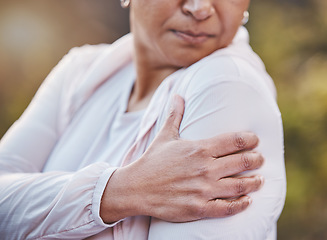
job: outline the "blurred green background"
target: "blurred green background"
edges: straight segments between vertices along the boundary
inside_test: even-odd
[[[252,0],[250,11],[250,22],[246,25],[250,32],[252,46],[265,62],[269,72],[275,81],[278,92],[278,102],[283,116],[285,137],[285,155],[288,184],[286,204],[278,224],[278,239],[286,240],[317,239],[327,239],[327,174],[327,16],[327,0]],[[86,44],[109,43],[128,32],[128,11],[121,9],[118,0],[43,0],[21,1],[0,0],[0,138],[26,107],[40,84],[52,68],[70,48]]]

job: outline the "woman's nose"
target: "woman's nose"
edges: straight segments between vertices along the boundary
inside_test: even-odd
[[[183,2],[182,10],[184,14],[188,15],[192,15],[195,19],[199,21],[204,20],[210,17],[215,11],[214,7],[212,4],[212,0],[185,0],[184,4]]]

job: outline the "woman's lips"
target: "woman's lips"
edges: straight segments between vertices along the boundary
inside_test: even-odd
[[[189,31],[182,31],[172,30],[172,31],[176,36],[185,41],[188,43],[193,44],[200,44],[206,41],[210,38],[214,36],[215,35],[204,33],[196,33]]]

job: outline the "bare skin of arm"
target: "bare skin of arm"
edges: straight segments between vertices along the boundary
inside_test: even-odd
[[[225,134],[209,139],[196,141],[191,141],[180,139],[179,130],[184,111],[184,100],[177,95],[174,100],[174,105],[163,127],[142,157],[133,163],[117,170],[109,180],[101,201],[100,215],[104,222],[111,223],[130,216],[143,215],[151,216],[172,222],[183,222],[192,221],[208,217],[223,217],[236,214],[246,209],[252,201],[246,194],[257,190],[263,185],[263,178],[258,176],[238,178],[230,176],[246,171],[259,168],[263,163],[263,158],[261,154],[253,150],[257,145],[259,141],[255,134],[246,132]]]

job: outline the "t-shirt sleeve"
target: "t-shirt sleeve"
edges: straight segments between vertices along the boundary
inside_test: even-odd
[[[22,115],[8,131],[0,142],[0,236],[5,239],[73,239],[81,239],[95,234],[111,226],[104,223],[99,215],[101,197],[108,180],[115,169],[106,163],[96,163],[76,172],[54,172],[42,173],[42,169],[58,140],[62,131],[63,95],[69,88],[69,78],[76,69],[79,57],[80,49],[74,49],[62,59],[60,63],[54,68],[40,88],[29,106]]]
[[[180,130],[181,138],[188,139],[202,139],[215,136],[222,133],[240,131],[252,131],[260,137],[260,143],[256,150],[262,153],[265,159],[264,166],[257,170],[243,174],[248,175],[261,174],[265,179],[265,185],[257,192],[249,194],[253,200],[252,205],[243,212],[231,217],[205,219],[186,223],[169,223],[152,217],[149,235],[150,240],[168,239],[172,240],[183,239],[227,239],[258,240],[274,238],[276,223],[284,205],[286,183],[285,182],[283,135],[281,116],[277,106],[272,97],[267,95],[266,89],[250,84],[239,76],[223,76],[210,80],[196,79],[206,83],[201,83],[199,88],[191,86],[191,90],[185,93],[185,112]]]

